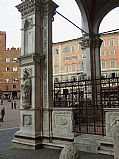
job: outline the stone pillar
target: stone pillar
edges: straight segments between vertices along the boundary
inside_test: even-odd
[[[83,51],[84,57],[84,63],[83,61],[84,67],[84,74],[86,74],[86,77],[92,79],[100,78],[101,73],[100,60],[100,48],[102,41],[99,37],[99,35],[97,34],[92,34],[88,36],[86,35],[84,35],[81,39],[81,40],[80,44]]]
[[[95,105],[96,105],[96,93],[98,88],[99,91],[100,87],[99,86],[97,87],[97,84],[95,79],[100,79],[101,75],[100,57],[100,48],[102,41],[99,37],[100,36],[96,34],[92,34],[88,36],[86,35],[85,34],[83,38],[82,36],[82,41],[80,42],[81,46],[82,50],[83,48],[84,60],[83,64],[84,66],[84,74],[87,76],[84,76],[88,79],[91,79],[92,83],[92,86],[86,90],[89,92],[92,92],[92,94],[88,95],[88,98],[92,100],[92,104]]]
[[[17,148],[22,148],[35,149],[41,147],[42,143],[43,129],[43,108],[45,107],[49,108],[52,103],[52,53],[51,55],[52,49],[52,18],[56,9],[57,5],[50,0],[24,0],[23,2],[15,7],[21,12],[22,20],[21,33],[22,37],[21,42],[21,57],[19,57],[20,64],[21,68],[21,99],[20,114],[21,118],[20,125],[20,131],[16,132],[15,137],[13,140],[13,146]]]

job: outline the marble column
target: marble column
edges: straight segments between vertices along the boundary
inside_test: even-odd
[[[43,128],[43,108],[49,108],[52,103],[52,44],[52,19],[54,14],[57,7],[55,3],[50,0],[24,0],[23,2],[15,7],[20,11],[21,15],[21,56],[19,59],[21,70],[21,92],[20,115],[20,130],[16,132],[13,141],[13,147],[19,148],[36,149],[42,146]]]

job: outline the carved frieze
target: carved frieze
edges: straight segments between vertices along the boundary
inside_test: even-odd
[[[22,17],[23,16],[27,16],[26,15],[36,12],[35,13],[42,15],[40,16],[44,16],[47,15],[52,14],[52,18],[55,14],[55,11],[58,6],[58,4],[57,6],[54,2],[50,1],[52,2],[47,1],[49,0],[45,1],[42,2],[38,0],[29,0],[25,1],[26,0],[22,1],[24,3],[20,3],[22,4],[16,6],[19,12],[21,12]]]

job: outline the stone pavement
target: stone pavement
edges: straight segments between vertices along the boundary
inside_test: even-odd
[[[17,104],[17,108],[15,109],[11,109],[11,102],[9,102],[6,100],[4,100],[3,103],[3,105],[0,105],[0,109],[4,107],[5,109],[5,113],[4,122],[0,122],[0,129],[10,128],[15,127],[19,127],[20,123],[20,110],[19,112],[20,101],[18,100],[16,100]]]
[[[11,102],[6,101],[5,100],[3,105],[0,105],[0,107],[5,107],[6,113],[4,120],[4,122],[0,122],[1,127],[0,128],[0,155],[1,153],[0,159],[2,158],[3,159],[39,159],[59,159],[60,150],[44,148],[42,148],[38,150],[32,150],[16,149],[12,148],[12,142],[11,142],[14,137],[15,132],[19,130],[20,119],[19,106],[19,100],[17,100],[17,109],[11,109]],[[98,154],[93,154],[84,152],[80,152],[81,156],[81,159],[113,159],[113,156]]]
[[[14,136],[14,133],[18,130],[20,129],[18,128],[13,128],[9,129],[1,129],[0,132],[0,151],[2,159],[22,159],[20,158],[25,159],[59,159],[60,150],[44,148],[42,148],[38,150],[30,150],[20,149],[16,149],[12,148],[12,142],[11,142]],[[84,152],[80,152],[81,156],[81,159],[113,159],[113,156],[98,154],[93,154]]]

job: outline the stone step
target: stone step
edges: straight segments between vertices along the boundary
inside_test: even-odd
[[[44,147],[56,149],[61,149],[65,147],[65,145],[71,144],[73,142],[67,141],[60,141],[46,142],[44,140],[43,145]]]
[[[107,141],[103,141],[100,143],[100,147],[98,149],[98,153],[110,155],[114,155],[113,144],[112,142]]]

